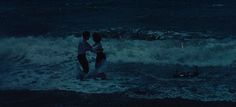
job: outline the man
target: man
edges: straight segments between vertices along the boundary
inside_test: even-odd
[[[78,49],[78,57],[77,55],[78,60],[81,65],[83,70],[80,76],[79,75],[80,80],[83,80],[85,75],[89,72],[89,64],[86,56],[86,52],[88,51],[92,51],[92,47],[87,41],[89,40],[90,36],[90,32],[87,31],[83,32],[83,34],[82,38],[79,42]]]

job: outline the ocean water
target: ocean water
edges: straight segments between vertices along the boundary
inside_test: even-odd
[[[135,29],[139,28],[151,30],[178,31],[210,32],[224,33],[230,34],[235,33],[234,27],[235,25],[235,1],[231,0],[224,1],[222,0],[182,0],[177,1],[175,0],[130,0],[126,1],[110,0],[96,1],[98,0],[44,0],[40,1],[30,0],[10,0],[12,1],[2,0],[0,6],[1,22],[0,26],[1,30],[1,34],[12,35],[20,35],[51,34],[62,34],[94,29],[105,29],[121,27],[124,28]]]
[[[57,89],[88,93],[115,93],[120,92],[132,97],[153,99],[158,98],[174,98],[178,97],[197,100],[208,101],[232,101],[236,102],[236,78],[234,77],[236,68],[236,39],[234,27],[235,26],[236,10],[234,6],[236,2],[219,0],[210,1],[206,0],[182,0],[178,1],[174,0],[130,0],[126,1],[106,0],[101,1],[93,0],[65,0],[37,1],[35,0],[7,1],[2,0],[0,4],[0,84],[0,90],[7,90],[11,89],[16,90],[22,89],[37,90],[52,90]],[[96,32],[100,32],[104,38],[102,43],[105,51],[108,57],[108,61],[104,70],[108,76],[108,80],[97,80],[89,79],[82,82],[76,79],[76,75],[81,71],[78,63],[76,59],[78,42],[80,35],[85,30]],[[190,78],[172,78],[176,70],[185,71],[192,71],[198,65],[200,74],[198,77]],[[91,68],[89,76],[93,74],[94,70],[95,55],[92,53],[87,53]],[[92,40],[88,41],[93,44]]]

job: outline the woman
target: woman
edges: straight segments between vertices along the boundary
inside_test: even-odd
[[[102,79],[106,79],[106,75],[105,73],[100,70],[102,70],[101,68],[103,67],[106,60],[106,56],[103,50],[102,44],[101,43],[101,39],[102,39],[100,34],[98,33],[94,33],[93,36],[93,41],[96,43],[93,45],[93,49],[96,54],[96,61],[95,65],[96,77],[98,77]]]

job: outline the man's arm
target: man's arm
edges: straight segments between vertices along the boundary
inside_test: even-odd
[[[86,43],[86,50],[89,51],[93,51],[93,47],[88,43]]]

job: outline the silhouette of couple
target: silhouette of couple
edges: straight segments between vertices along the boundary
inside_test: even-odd
[[[97,78],[106,79],[106,76],[104,72],[99,71],[102,66],[103,66],[105,61],[106,61],[106,56],[104,52],[103,53],[103,48],[101,42],[102,38],[100,34],[98,33],[93,33],[92,37],[95,44],[92,47],[87,41],[89,40],[90,36],[90,32],[87,31],[83,32],[82,38],[79,42],[78,49],[78,55],[77,57],[80,64],[83,70],[82,71],[80,75],[78,75],[78,78],[83,81],[87,73],[88,75],[89,69],[89,63],[86,56],[86,52],[90,51],[94,53],[96,53],[95,71],[95,73],[96,73],[94,78]]]

